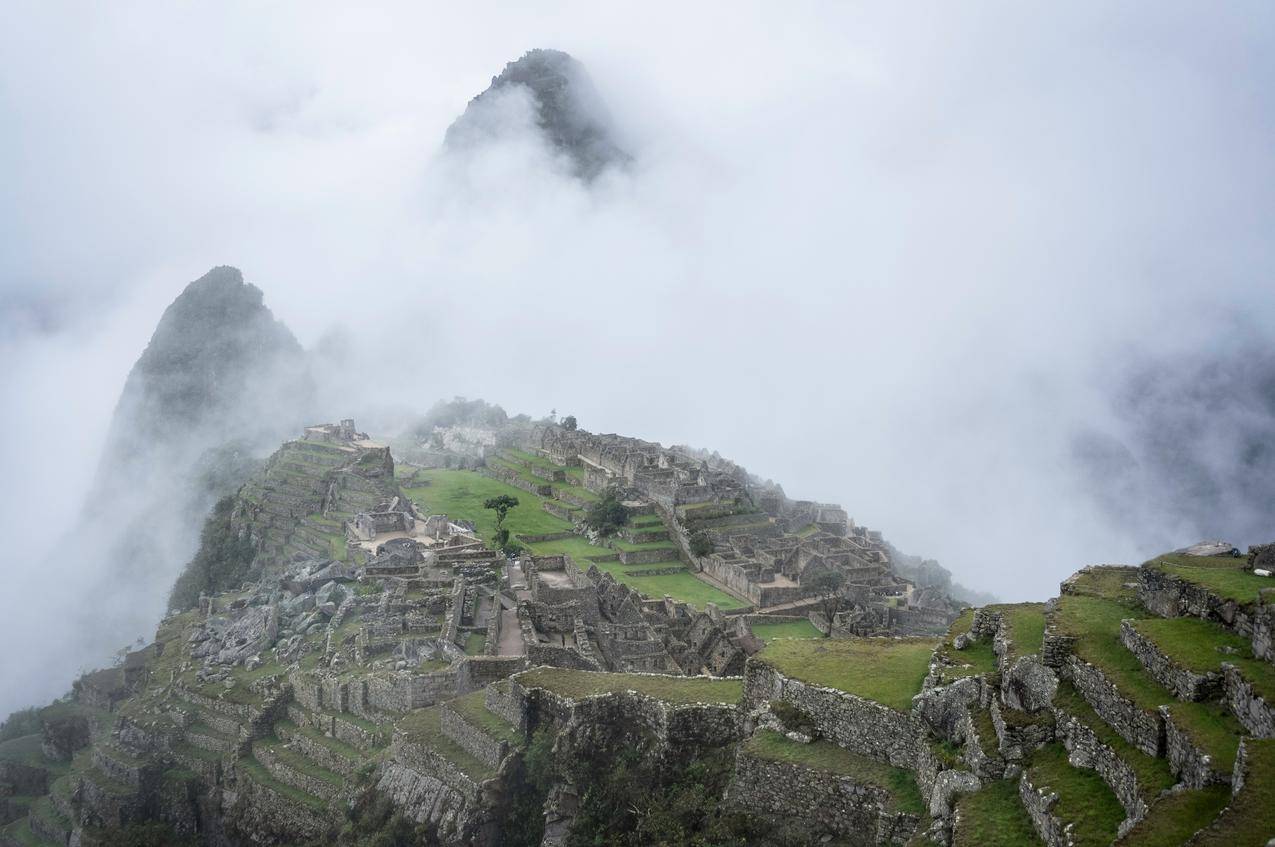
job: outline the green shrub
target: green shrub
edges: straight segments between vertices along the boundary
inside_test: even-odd
[[[706,532],[700,531],[691,536],[689,544],[692,555],[699,557],[710,555],[715,549],[714,543],[709,535]]]
[[[212,594],[239,586],[248,576],[256,553],[249,538],[239,536],[233,531],[231,519],[235,505],[235,497],[227,496],[218,501],[202,529],[199,550],[177,579],[170,594],[169,606],[172,611],[182,611],[195,607],[201,593]]]
[[[619,499],[619,491],[613,488],[607,491],[604,497],[591,505],[587,511],[583,521],[585,526],[596,531],[600,537],[608,537],[617,533],[621,527],[627,524],[630,518],[630,511]]]

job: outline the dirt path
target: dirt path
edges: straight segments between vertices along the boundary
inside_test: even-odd
[[[502,610],[501,630],[498,655],[505,656],[516,656],[525,654],[525,647],[515,610]]]

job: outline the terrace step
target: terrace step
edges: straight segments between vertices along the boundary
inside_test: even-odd
[[[440,721],[443,734],[475,758],[494,769],[498,768],[511,749],[520,745],[521,738],[512,725],[486,708],[485,702],[486,692],[480,690],[440,705]]]
[[[286,720],[275,725],[276,734],[296,751],[318,766],[347,777],[354,777],[366,758],[364,751],[339,740],[328,736],[310,726],[299,725]]]
[[[1024,770],[1019,783],[1020,796],[1041,838],[1048,844],[1070,844],[1076,847],[1096,847],[1110,845],[1115,839],[1125,815],[1124,809],[1109,787],[1098,774],[1088,770],[1074,767],[1069,763],[1067,751],[1059,744],[1050,744],[1033,754],[1031,764]]]
[[[1249,738],[1242,741],[1237,755],[1236,770],[1236,785],[1243,785],[1231,798],[1228,806],[1204,829],[1191,840],[1192,847],[1227,847],[1246,844],[1263,844],[1275,837],[1275,821],[1271,813],[1270,787],[1275,784],[1275,739],[1257,740]]]
[[[988,782],[979,791],[959,796],[955,808],[951,847],[1024,847],[1043,844],[1024,807],[1015,780],[997,779]]]
[[[40,838],[58,845],[68,845],[74,826],[72,821],[64,816],[55,808],[47,797],[41,797],[33,801],[28,812],[28,817],[31,831]]]
[[[140,788],[145,778],[145,772],[153,767],[149,763],[140,759],[111,742],[102,742],[93,747],[91,758],[95,766],[114,781],[127,785],[134,789]]]
[[[29,818],[23,817],[13,822],[0,831],[0,847],[53,847],[58,847],[58,842],[48,840],[35,833],[31,830]]]
[[[304,793],[329,801],[341,794],[344,788],[344,781],[340,775],[320,766],[309,760],[302,754],[278,741],[265,740],[254,742],[252,756],[274,779]]]
[[[330,807],[328,799],[315,795],[276,778],[266,766],[253,755],[239,761],[237,765],[240,774],[245,778],[270,792],[284,801],[297,805],[307,814],[325,814]]]
[[[1176,791],[1158,800],[1149,813],[1116,842],[1117,847],[1154,847],[1158,845],[1187,843],[1191,836],[1213,822],[1231,798],[1231,793],[1225,785],[1214,785],[1203,789]]]

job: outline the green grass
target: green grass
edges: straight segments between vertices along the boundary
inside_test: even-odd
[[[1118,843],[1119,847],[1179,847],[1187,842],[1190,837],[1215,819],[1231,798],[1230,788],[1225,785],[1212,785],[1200,790],[1189,790],[1169,795],[1157,802],[1144,819],[1137,824]]]
[[[1063,595],[1059,600],[1055,622],[1058,632],[1076,636],[1075,652],[1078,657],[1097,666],[1126,698],[1145,711],[1154,712],[1162,705],[1169,705],[1176,722],[1202,750],[1211,755],[1218,769],[1229,772],[1242,728],[1219,704],[1201,703],[1181,703],[1146,671],[1138,660],[1120,641],[1120,621],[1126,618],[1145,620],[1149,616],[1145,611],[1120,603],[1095,597]]]
[[[542,505],[544,498],[497,480],[469,471],[434,469],[418,471],[417,480],[428,480],[427,486],[404,488],[406,495],[419,504],[424,512],[431,514],[445,514],[454,519],[472,521],[481,538],[490,538],[495,532],[495,512],[482,506],[484,500],[502,495],[518,497],[519,505],[510,510],[504,524],[511,532],[535,535],[572,530],[571,524],[544,511]]]
[[[552,461],[548,459],[517,448],[507,448],[502,452],[507,456],[512,457],[529,463],[537,467],[547,471],[566,470],[563,466],[558,465]]]
[[[827,742],[818,741],[807,744],[792,741],[780,733],[762,729],[744,742],[743,750],[758,758],[797,765],[826,773],[847,777],[858,783],[872,785],[887,790],[893,798],[893,809],[920,815],[925,811],[925,805],[915,779],[909,771],[880,763]]]
[[[326,811],[329,805],[322,799],[278,780],[270,774],[260,762],[251,758],[238,760],[236,766],[242,769],[252,780],[269,788],[280,794],[305,805],[317,811]]]
[[[466,635],[464,650],[467,655],[482,655],[484,651],[486,643],[486,637],[485,633],[471,632]]]
[[[1079,574],[1068,589],[1071,593],[1132,604],[1137,603],[1137,588],[1126,587],[1127,584],[1135,584],[1139,582],[1139,568],[1135,566],[1096,566],[1088,572]]]
[[[1223,661],[1234,664],[1248,682],[1252,684],[1254,691],[1269,703],[1275,703],[1275,666],[1253,656],[1251,642],[1214,623],[1191,617],[1169,619],[1156,618],[1139,621],[1134,625],[1135,630],[1152,642],[1160,651],[1188,670],[1198,673],[1220,672]]]
[[[17,820],[0,830],[7,836],[23,847],[47,847],[50,843],[43,840],[31,831],[28,818],[24,817]]]
[[[941,684],[946,684],[961,678],[990,673],[997,669],[997,660],[991,639],[970,643],[962,650],[956,650],[953,644],[956,637],[969,632],[976,610],[972,608],[966,608],[950,627],[940,648],[942,654],[951,664],[943,668]]]
[[[628,552],[639,552],[651,550],[675,550],[676,546],[673,542],[668,540],[636,544],[629,542],[617,537],[612,539],[611,542],[616,549]]]
[[[344,787],[345,779],[340,775],[320,766],[302,754],[284,745],[282,741],[275,736],[253,743],[269,750],[281,762],[294,770],[327,783],[339,789]]]
[[[422,744],[428,747],[449,761],[477,783],[491,778],[496,773],[493,769],[443,734],[441,723],[441,713],[439,705],[413,711],[398,720],[397,727],[410,742]]]
[[[676,601],[687,603],[701,609],[709,602],[716,603],[723,610],[743,608],[749,604],[699,579],[676,560],[645,565],[625,565],[619,562],[596,562],[600,570],[611,574],[619,581],[631,586],[651,598],[660,600],[666,593]],[[613,551],[593,545],[580,536],[556,541],[539,542],[528,545],[534,556],[568,554],[582,570],[587,570],[591,563],[587,557],[614,555]],[[660,569],[674,566],[684,567],[682,572],[657,576],[630,577],[626,572]],[[641,549],[673,549],[670,543],[662,542],[656,545],[644,545]]]
[[[1017,780],[1003,779],[989,782],[979,791],[961,796],[957,802],[957,822],[953,834],[953,847],[1023,847],[1042,843],[1021,801]]]
[[[1071,766],[1068,761],[1068,754],[1060,743],[1045,746],[1033,754],[1029,772],[1029,781],[1038,789],[1047,789],[1057,793],[1059,800],[1052,813],[1065,823],[1074,823],[1073,837],[1076,847],[1094,847],[1110,845],[1114,839],[1119,825],[1125,816],[1124,810],[1108,786],[1096,772]]]
[[[1251,605],[1257,602],[1259,590],[1263,588],[1275,588],[1275,578],[1258,576],[1243,569],[1246,562],[1245,558],[1221,557],[1193,557],[1176,554],[1165,554],[1149,562],[1149,566],[1204,587],[1220,597]]]
[[[42,766],[46,763],[41,748],[42,738],[41,733],[34,733],[0,743],[0,761],[18,763],[33,766]]]
[[[1261,740],[1247,739],[1248,769],[1243,788],[1233,797],[1229,806],[1193,845],[1200,847],[1259,847],[1275,836],[1275,806],[1272,799],[1275,795],[1275,739]]]
[[[513,745],[521,745],[523,739],[514,726],[501,717],[489,711],[484,704],[485,690],[481,689],[468,695],[449,701],[446,705],[457,713],[473,726],[477,727],[493,739],[506,741]]]
[[[769,644],[756,656],[789,677],[851,693],[904,712],[910,710],[912,697],[920,691],[937,640],[922,638],[854,638],[856,639],[780,640]]]
[[[311,726],[294,724],[290,721],[280,721],[277,726],[287,728],[298,734],[302,735],[338,755],[344,758],[354,761],[360,760],[365,754],[357,748],[340,740],[327,735]]]
[[[703,609],[710,601],[723,610],[744,608],[749,604],[701,580],[679,562],[672,561],[641,565],[626,565],[616,562],[597,562],[599,569],[606,573],[611,573],[616,579],[636,589],[649,598],[659,599],[668,594],[672,599]],[[681,571],[677,573],[648,576],[630,575],[674,566],[681,567]]]
[[[528,543],[527,546],[535,556],[568,555],[583,569],[587,570],[589,557],[614,555],[613,551],[592,544],[580,535],[574,537],[551,541]]]
[[[1173,785],[1176,781],[1166,759],[1149,756],[1129,743],[1096,714],[1088,703],[1070,683],[1065,681],[1060,684],[1054,699],[1054,705],[1075,717],[1092,730],[1098,739],[1112,749],[1134,772],[1141,796],[1149,804],[1163,790]]]
[[[1011,663],[1020,657],[1039,653],[1043,643],[1045,624],[1044,603],[1026,603],[1007,606],[992,607],[1001,611],[1003,620],[1007,628],[1012,647],[1006,662]]]
[[[581,698],[598,694],[631,690],[673,704],[713,703],[724,704],[738,704],[742,698],[742,681],[738,679],[693,677],[593,672],[561,668],[543,667],[521,673],[516,678],[525,687],[539,687],[569,698]]]
[[[822,635],[807,618],[799,621],[774,623],[752,623],[750,627],[754,635],[766,641],[778,638],[813,638],[822,637]]]

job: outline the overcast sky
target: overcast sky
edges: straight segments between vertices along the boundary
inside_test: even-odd
[[[1059,581],[1086,563],[1142,560],[1162,539],[1191,543],[1183,526],[1124,527],[1093,504],[1068,453],[1077,430],[1110,427],[1109,399],[1129,362],[1147,355],[1203,355],[1237,331],[1268,339],[1275,323],[1272,294],[1274,8],[1269,3],[665,4],[406,4],[367,11],[347,3],[69,4],[9,3],[0,41],[0,377],[7,418],[0,497],[5,569],[28,591],[57,593],[29,568],[75,517],[124,379],[167,303],[214,264],[236,265],[307,348],[338,331],[359,363],[377,355],[397,365],[335,391],[330,417],[427,408],[437,397],[482,396],[513,411],[574,413],[585,428],[715,448],[798,497],[836,502],[906,551],[937,558],[964,583],[1012,599],[1053,596]],[[584,62],[610,109],[633,166],[587,187],[565,176],[533,141],[515,142],[461,165],[438,155],[444,129],[508,62],[532,47],[559,47]]]

